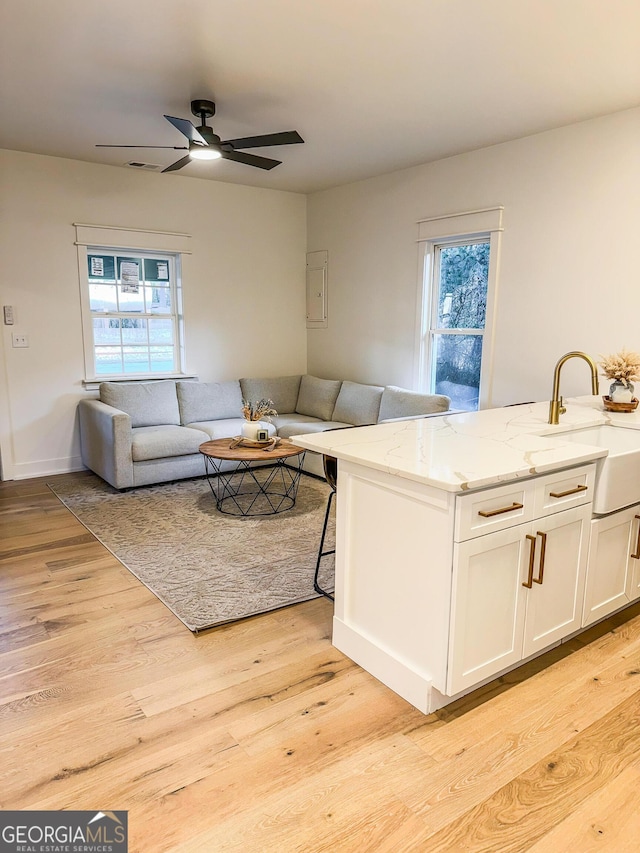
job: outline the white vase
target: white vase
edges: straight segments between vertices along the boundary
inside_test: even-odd
[[[610,391],[609,395],[612,402],[617,403],[630,403],[633,398],[634,386],[629,382],[626,384],[619,380],[615,380],[610,387]]]
[[[269,425],[267,422],[259,421],[251,421],[245,420],[242,426],[242,436],[252,441],[256,441],[266,434],[267,438],[270,434]]]

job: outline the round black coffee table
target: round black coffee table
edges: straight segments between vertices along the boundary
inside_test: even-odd
[[[235,439],[225,438],[205,442],[198,448],[204,459],[207,479],[219,511],[229,515],[244,516],[271,515],[291,509],[295,504],[306,449],[297,446],[287,439],[281,439],[275,447],[268,449],[268,445],[258,447],[237,445]],[[231,469],[223,470],[223,462],[236,463]],[[285,465],[286,460],[293,461],[293,465]]]

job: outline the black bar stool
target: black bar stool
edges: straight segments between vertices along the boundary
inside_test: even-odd
[[[323,467],[326,480],[331,489],[328,500],[325,514],[324,523],[318,553],[313,583],[315,591],[326,597],[334,602],[334,595],[320,587],[318,581],[320,567],[322,558],[335,553],[335,549],[323,551],[331,507],[336,492],[337,482],[337,458],[325,455],[323,457]]]

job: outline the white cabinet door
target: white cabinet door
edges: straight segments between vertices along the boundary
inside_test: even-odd
[[[454,695],[520,660],[522,655],[522,643],[527,590],[522,584],[527,578],[532,541],[526,537],[530,530],[530,524],[523,524],[457,544],[454,548],[454,562],[447,695]]]
[[[447,695],[454,695],[469,688],[558,641],[581,627],[591,508],[588,504],[455,545],[447,687]]]
[[[532,587],[528,592],[523,647],[523,659],[540,651],[581,628],[591,515],[591,507],[587,505],[563,511],[534,521],[532,533],[536,535],[537,549],[536,560],[537,570]]]
[[[633,546],[638,544],[638,523],[636,514],[640,511],[637,507],[617,512],[605,517],[593,519],[591,523],[589,554],[582,625],[587,626],[605,617],[609,614],[622,607],[635,597],[640,596],[640,588],[633,592],[634,581],[640,582],[640,559],[631,557],[636,553]],[[634,566],[637,570],[634,580]]]

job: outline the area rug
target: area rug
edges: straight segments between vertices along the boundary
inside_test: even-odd
[[[95,475],[81,475],[48,486],[90,532],[131,572],[145,585],[193,632],[315,598],[313,578],[329,489],[325,482],[308,476],[302,476],[295,507],[277,515],[242,518],[218,513],[207,481],[201,478],[132,489],[120,493]],[[333,589],[333,556],[323,558],[320,585],[325,589]],[[325,548],[333,547],[327,539]]]

